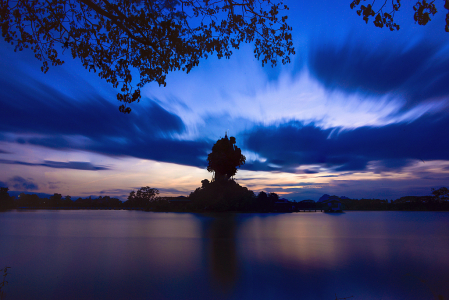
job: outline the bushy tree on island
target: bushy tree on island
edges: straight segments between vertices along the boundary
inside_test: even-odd
[[[255,197],[253,192],[235,182],[232,178],[237,173],[237,168],[244,164],[246,159],[242,154],[240,148],[236,146],[236,141],[235,137],[228,138],[227,133],[224,138],[218,140],[212,148],[212,152],[208,156],[208,163],[207,170],[214,173],[212,181],[205,179],[201,181],[202,186],[191,193],[189,197],[194,208],[198,210],[221,211],[248,211],[254,209]]]
[[[237,172],[237,168],[244,164],[246,160],[246,158],[242,153],[240,148],[236,146],[236,141],[235,137],[228,138],[227,133],[224,138],[220,139],[214,144],[212,148],[212,152],[207,156],[208,163],[207,170],[214,173],[212,181],[223,180],[228,180],[234,176]]]

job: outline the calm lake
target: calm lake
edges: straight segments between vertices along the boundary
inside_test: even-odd
[[[221,214],[153,213],[137,211],[67,211],[38,210],[34,211],[12,211],[0,213],[0,267],[10,266],[7,278],[9,284],[4,288],[5,300],[22,299],[264,299],[335,299],[335,295],[352,299],[434,299],[438,294],[449,300],[449,212],[349,212],[338,214],[329,214],[318,212],[305,212],[286,214]]]

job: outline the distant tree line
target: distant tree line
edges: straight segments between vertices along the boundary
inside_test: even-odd
[[[233,180],[218,181],[210,182],[205,178],[202,188],[198,188],[187,197],[160,197],[158,189],[147,187],[143,187],[135,191],[131,191],[127,201],[123,202],[119,199],[108,196],[100,196],[96,198],[92,197],[73,199],[68,195],[64,197],[60,194],[56,193],[48,198],[42,198],[35,194],[28,194],[22,193],[16,198],[9,195],[8,188],[0,188],[0,209],[28,208],[53,209],[113,208],[119,209],[136,208],[153,211],[248,211],[269,212],[274,211],[275,202],[279,200],[279,196],[275,193],[266,193],[262,191],[258,195],[244,187],[240,186]],[[184,200],[181,206],[175,200]]]
[[[160,193],[157,189],[153,189],[149,187],[143,187],[136,192],[132,191],[129,196],[127,201],[124,202],[117,198],[106,196],[98,196],[97,198],[90,196],[86,198],[79,198],[75,200],[70,196],[68,195],[64,197],[60,194],[56,193],[48,198],[42,198],[35,194],[28,194],[22,193],[16,198],[9,195],[7,186],[0,188],[0,209],[25,208],[91,208],[140,208],[144,209],[148,208],[150,201],[160,200],[163,199],[155,196]]]
[[[22,193],[16,198],[8,195],[8,188],[0,188],[0,207],[4,209],[25,207],[44,208],[61,208],[106,207],[123,207],[124,203],[118,198],[112,198],[109,196],[100,196],[97,198],[90,197],[73,200],[71,196],[68,195],[64,197],[60,194],[56,193],[48,198],[42,198],[35,194],[28,194]]]
[[[57,193],[47,198],[42,198],[35,194],[28,194],[22,193],[16,198],[9,195],[7,187],[0,187],[0,210],[19,208],[62,209],[88,209],[92,208],[105,209],[138,209],[150,211],[176,211],[209,212],[215,211],[222,212],[229,211],[252,212],[287,212],[305,210],[319,210],[325,208],[326,203],[309,200],[294,202],[279,198],[279,195],[262,191],[257,194],[245,187],[241,186],[232,179],[213,181],[203,179],[201,187],[198,188],[187,197],[160,197],[157,188],[143,187],[136,191],[131,191],[126,202],[119,199],[107,196],[80,198],[73,200],[71,196],[63,196]],[[449,189],[444,187],[437,189],[432,189],[432,195],[426,196],[407,196],[391,201],[380,199],[351,199],[344,197],[330,196],[330,199],[340,201],[343,206],[343,210],[403,210],[426,211],[449,211]]]
[[[425,211],[449,211],[449,189],[445,187],[442,187],[438,189],[431,188],[431,195],[427,196],[405,196],[398,199],[389,201],[380,199],[348,199],[345,197],[339,198],[335,196],[343,205],[345,210],[402,210]]]

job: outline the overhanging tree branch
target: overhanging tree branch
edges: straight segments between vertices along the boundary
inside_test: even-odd
[[[30,47],[35,52],[35,56],[43,62],[42,71],[47,72],[49,63],[56,66],[63,63],[58,57],[57,47],[71,50],[72,58],[79,58],[86,69],[97,71],[99,76],[112,84],[114,88],[121,87],[116,99],[126,103],[119,108],[124,112],[130,112],[130,108],[124,105],[140,100],[140,90],[146,83],[156,82],[160,85],[165,85],[166,76],[170,71],[181,70],[188,72],[211,54],[228,58],[232,55],[232,49],[238,49],[241,43],[255,41],[255,57],[262,60],[262,64],[270,62],[275,66],[279,58],[284,63],[290,62],[290,55],[295,53],[290,32],[292,28],[286,24],[287,16],[278,17],[281,11],[288,9],[282,2],[274,3],[269,0],[223,0],[219,1],[197,0],[125,0],[118,2],[111,0],[22,0],[16,1],[0,0],[0,22],[3,38],[9,43],[15,44],[18,51]],[[138,80],[131,78],[131,69],[137,70],[141,76]],[[194,14],[189,16],[188,11]]]

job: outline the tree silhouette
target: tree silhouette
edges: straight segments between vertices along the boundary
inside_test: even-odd
[[[449,199],[449,189],[445,187],[440,187],[442,188],[436,189],[432,188],[431,190],[434,198],[437,202],[441,202],[448,201]]]
[[[235,137],[228,138],[226,133],[225,137],[217,141],[212,148],[212,152],[208,156],[208,163],[207,170],[210,172],[214,172],[214,180],[227,180],[236,174],[237,168],[245,163],[246,157],[241,153],[241,149],[236,146],[236,141]]]
[[[13,204],[13,197],[9,196],[9,192],[8,194],[9,188],[7,187],[0,187],[0,209],[12,208]]]
[[[126,104],[120,106],[120,111],[128,113],[132,110],[126,105],[140,99],[140,89],[147,83],[154,81],[165,86],[167,73],[177,70],[189,71],[199,64],[200,59],[216,53],[218,58],[229,58],[235,49],[239,49],[241,43],[254,42],[254,54],[257,59],[261,59],[263,65],[269,63],[276,65],[278,58],[285,64],[290,62],[290,55],[295,53],[292,41],[291,28],[286,22],[288,16],[280,16],[280,12],[289,8],[280,1],[276,3],[271,0],[219,0],[215,1],[203,0],[39,0],[7,1],[1,0],[0,5],[0,23],[4,39],[15,46],[15,51],[30,48],[35,52],[35,57],[43,62],[41,69],[45,74],[50,64],[54,66],[65,63],[59,58],[58,46],[64,50],[68,48],[74,58],[78,57],[86,69],[92,70],[116,88],[120,86],[121,91],[116,98]],[[137,84],[132,84],[131,68],[138,69],[140,78]]]
[[[207,188],[207,187],[210,183],[208,179],[205,179],[201,181],[202,185],[203,190],[204,189]]]
[[[8,194],[9,188],[7,187],[0,187],[0,200],[4,201],[9,199],[9,192]]]
[[[373,24],[377,27],[381,28],[385,27],[392,31],[400,29],[400,26],[394,22],[395,13],[398,12],[401,6],[401,0],[391,0],[391,5],[388,0],[381,1],[379,5],[374,8],[374,1],[366,6],[361,4],[361,0],[353,0],[350,5],[351,9],[357,8],[356,13],[361,16],[366,23],[374,16]],[[437,9],[433,1],[428,2],[425,0],[420,0],[413,6],[414,12],[414,20],[420,25],[426,25],[437,12]],[[449,33],[449,12],[446,15],[446,20],[445,31]],[[449,0],[445,0],[444,8],[445,8],[449,11]]]
[[[54,193],[54,195],[50,196],[48,200],[49,200],[49,206],[56,207],[56,206],[60,206],[62,202],[62,195],[57,193]]]
[[[128,197],[128,204],[135,207],[147,207],[150,203],[154,201],[159,200],[158,193],[159,195],[159,190],[155,188],[151,188],[148,186],[144,187],[141,187],[137,192],[133,191],[131,191],[129,196]]]

